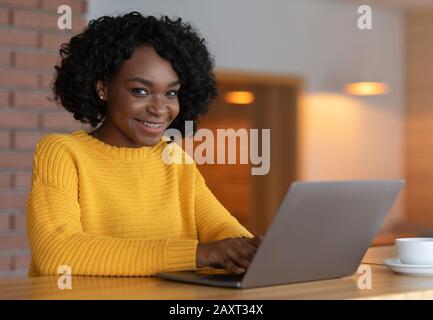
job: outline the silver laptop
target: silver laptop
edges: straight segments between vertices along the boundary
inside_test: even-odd
[[[191,283],[234,288],[248,288],[279,285],[301,282],[337,278],[349,276],[356,272],[367,250],[404,185],[404,180],[369,180],[365,181],[303,182],[296,182],[291,185],[249,267],[244,274],[230,274],[223,269],[214,269],[210,268],[191,271],[164,272],[156,275],[164,279]]]

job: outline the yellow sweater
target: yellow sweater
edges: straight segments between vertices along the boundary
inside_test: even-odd
[[[111,146],[80,130],[69,134],[49,134],[43,137],[36,146],[33,163],[32,181],[26,209],[28,234],[31,253],[29,276],[48,275],[57,275],[59,266],[66,265],[70,267],[73,275],[116,276],[150,276],[162,271],[191,270],[196,269],[196,250],[198,242],[214,241],[230,237],[254,237],[223,206],[210,191],[195,164],[166,164],[162,159],[162,152],[167,143],[161,139],[157,145],[150,147],[132,148]]]

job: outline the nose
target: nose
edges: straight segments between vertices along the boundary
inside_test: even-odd
[[[168,112],[168,106],[163,100],[165,99],[161,99],[155,98],[148,106],[147,104],[146,110],[151,114],[156,117],[160,117],[164,115]]]

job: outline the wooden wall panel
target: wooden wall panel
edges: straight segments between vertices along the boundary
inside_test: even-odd
[[[268,86],[258,86],[255,91],[259,93],[257,103],[265,107],[255,109],[254,115],[256,128],[271,128],[271,164],[269,174],[261,176],[257,175],[252,177],[252,184],[254,196],[253,205],[257,213],[255,216],[258,234],[266,231],[279,207],[284,196],[290,184],[299,177],[297,164],[298,152],[298,129],[297,106],[298,89],[278,86],[266,87]]]
[[[407,77],[406,87],[407,91],[406,152],[406,172],[407,176],[406,197],[406,213],[408,223],[429,226],[433,226],[433,41],[433,11],[425,11],[420,12],[414,11],[408,12],[406,21],[407,33],[407,49],[406,53]]]
[[[226,74],[219,74],[219,96],[201,121],[198,128],[207,128],[213,131],[216,137],[216,129],[226,129],[230,128],[237,130],[242,128],[249,129],[271,128],[271,168],[269,174],[262,176],[251,176],[251,164],[239,164],[239,158],[236,164],[207,164],[199,165],[200,170],[204,176],[210,189],[228,210],[244,225],[255,234],[261,234],[267,229],[290,183],[297,178],[297,99],[300,86],[298,82],[293,79],[269,75],[262,77],[258,75],[247,76],[240,74]],[[255,94],[256,100],[251,105],[234,105],[225,103],[222,98],[224,93],[230,90],[248,90]],[[238,145],[237,151],[239,155],[240,150]]]

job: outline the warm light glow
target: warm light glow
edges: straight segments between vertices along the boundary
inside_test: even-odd
[[[302,164],[300,175],[302,179],[321,180],[346,179],[356,177],[362,178],[371,169],[368,161],[359,161],[367,156],[363,155],[366,143],[365,123],[363,125],[363,115],[371,110],[359,100],[348,96],[331,93],[317,93],[304,95],[299,109],[299,134],[300,152],[299,159]]]
[[[254,102],[254,98],[255,98],[253,93],[248,91],[229,91],[224,94],[224,100],[226,103],[235,104],[250,104]]]
[[[346,85],[344,89],[346,93],[353,95],[362,95],[366,96],[371,95],[379,95],[387,93],[389,91],[389,87],[386,83],[380,82],[354,82]]]

